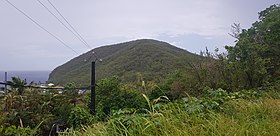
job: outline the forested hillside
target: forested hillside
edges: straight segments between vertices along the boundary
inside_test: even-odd
[[[118,76],[122,81],[127,82],[135,82],[140,75],[147,81],[154,81],[158,82],[168,75],[176,70],[181,70],[189,67],[188,63],[192,63],[202,57],[191,53],[187,51],[176,47],[164,42],[154,40],[146,39],[142,39],[144,40],[139,40],[128,42],[112,45],[99,47],[79,56],[60,66],[53,70],[49,78],[49,82],[53,82],[59,84],[66,84],[72,82],[79,84],[85,85],[89,85],[91,68],[91,61],[93,61],[97,58],[91,53],[95,52],[99,58],[97,59],[96,64],[96,75],[97,79],[100,79],[113,76]],[[102,62],[97,60],[102,59]],[[87,60],[86,62],[83,60]]]
[[[280,134],[280,31],[280,5],[273,5],[259,13],[259,18],[249,29],[241,29],[240,24],[234,23],[230,34],[236,39],[235,45],[226,46],[226,52],[219,54],[218,49],[213,52],[206,50],[199,56],[173,46],[167,43],[151,40],[140,40],[97,48],[93,50],[103,61],[97,63],[97,79],[95,93],[96,97],[92,97],[91,93],[83,92],[77,87],[81,84],[87,85],[89,81],[90,62],[96,60],[90,51],[70,61],[55,69],[51,74],[50,81],[66,85],[62,88],[42,88],[30,85],[24,80],[14,77],[9,83],[10,87],[5,94],[0,94],[0,135],[6,136],[23,135],[61,135],[86,136],[91,135],[110,136],[121,135],[132,136],[137,135],[150,136],[173,136],[192,135],[196,136],[215,135],[248,135],[275,136]],[[89,105],[96,105],[96,109],[89,109]],[[69,82],[76,82],[67,84]]]

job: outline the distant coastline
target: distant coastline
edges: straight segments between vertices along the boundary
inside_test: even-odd
[[[48,80],[49,74],[52,72],[50,71],[0,71],[0,81],[5,81],[5,72],[7,72],[7,79],[8,81],[11,80],[11,77],[18,77],[24,80],[25,78],[28,84],[29,83],[33,81],[35,83],[44,83]]]

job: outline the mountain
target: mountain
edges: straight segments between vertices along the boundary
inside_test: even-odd
[[[83,85],[90,85],[90,80],[91,62],[95,60],[95,56],[92,55],[94,51],[98,57],[102,59],[102,62],[96,60],[96,80],[100,79],[113,76],[118,76],[122,81],[127,82],[132,82],[137,81],[137,75],[142,74],[141,75],[145,81],[152,81],[159,82],[163,79],[169,74],[177,70],[184,69],[190,66],[187,63],[199,60],[200,56],[189,52],[171,45],[168,43],[160,41],[148,39],[140,39],[142,40],[137,40],[118,44],[99,47],[92,50],[77,57],[58,67],[53,70],[49,76],[49,81],[61,85],[72,82]]]

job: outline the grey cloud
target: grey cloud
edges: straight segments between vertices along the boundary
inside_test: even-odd
[[[231,44],[233,40],[227,35],[233,22],[239,22],[246,28],[250,26],[257,18],[257,12],[279,1],[273,0],[260,0],[257,2],[254,0],[242,1],[244,0],[213,0],[209,1],[203,0],[87,0],[77,1],[61,0],[57,1],[51,0],[69,21],[89,43],[93,47],[141,38],[154,38],[178,44],[177,46],[196,52],[199,48],[203,49],[208,42],[214,48],[219,41],[222,44]],[[0,46],[1,50],[0,57],[6,61],[0,63],[0,70],[50,70],[63,63],[71,59],[77,55],[62,45],[52,37],[43,31],[23,16],[4,1],[0,1],[0,37],[1,35]],[[58,22],[35,0],[9,0],[32,17],[47,29],[59,37],[79,53],[83,53],[89,50],[70,33]],[[47,4],[46,0],[41,1]],[[168,36],[161,36],[165,34]]]

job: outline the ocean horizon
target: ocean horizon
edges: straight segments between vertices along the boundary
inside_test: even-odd
[[[7,80],[10,81],[12,77],[18,77],[23,80],[26,79],[26,80],[28,84],[33,81],[35,83],[46,83],[49,77],[49,74],[52,72],[50,71],[0,71],[0,82],[4,82],[5,80],[5,72],[7,72]]]

